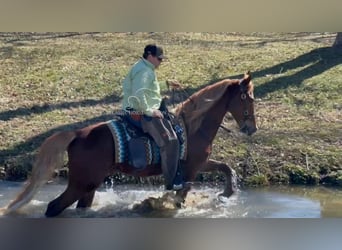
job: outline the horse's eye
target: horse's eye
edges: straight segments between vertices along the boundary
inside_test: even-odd
[[[244,93],[241,94],[241,99],[244,100],[246,99],[246,94]]]
[[[249,112],[248,111],[244,111],[244,115],[247,116],[249,115]]]

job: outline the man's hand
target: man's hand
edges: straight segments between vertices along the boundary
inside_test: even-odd
[[[161,119],[165,117],[164,116],[160,110],[153,110],[152,115],[153,117],[157,117]]]
[[[181,88],[181,83],[180,83],[176,80],[167,80],[166,83],[168,87],[169,89],[169,87],[179,89],[177,88]]]

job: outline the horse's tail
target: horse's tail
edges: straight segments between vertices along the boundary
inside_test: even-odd
[[[44,141],[40,148],[34,164],[33,166],[32,173],[28,182],[23,190],[7,207],[0,210],[0,213],[7,214],[12,212],[20,208],[29,202],[33,197],[41,186],[50,178],[51,178],[53,173],[56,168],[60,168],[63,164],[63,155],[69,144],[73,141],[76,136],[75,131],[67,131],[63,132],[59,132],[51,136]]]

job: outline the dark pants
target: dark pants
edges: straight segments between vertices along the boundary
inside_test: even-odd
[[[142,127],[143,131],[150,134],[160,148],[161,158],[161,164],[162,170],[165,180],[165,184],[167,189],[172,189],[173,181],[175,177],[177,171],[179,159],[179,142],[177,136],[172,127],[170,121],[154,117],[144,117],[142,120]]]

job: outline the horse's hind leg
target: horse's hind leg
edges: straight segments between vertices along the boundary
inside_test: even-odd
[[[236,191],[237,187],[236,174],[234,170],[226,164],[225,163],[213,160],[209,160],[204,166],[204,167],[200,170],[205,172],[210,171],[219,171],[225,174],[226,180],[225,187],[223,192],[221,195],[228,197],[229,197]]]
[[[71,205],[76,201],[82,196],[82,193],[74,188],[71,188],[69,185],[66,190],[58,197],[49,203],[47,209],[45,213],[45,216],[49,217],[53,217],[58,215],[65,209]]]
[[[87,193],[80,199],[79,200],[77,204],[77,208],[86,208],[91,207],[94,197],[95,193],[95,190],[91,191]]]

